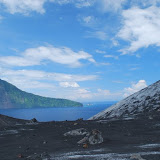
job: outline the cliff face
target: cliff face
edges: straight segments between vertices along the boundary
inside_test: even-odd
[[[119,118],[123,119],[130,118],[135,118],[139,116],[152,116],[153,114],[156,115],[160,113],[160,81],[157,82],[138,92],[128,97],[114,105],[101,112],[94,116],[90,118],[90,120],[99,119],[115,119]]]
[[[44,97],[35,95],[33,94],[22,91],[13,85],[5,81],[1,80],[0,81],[0,108],[25,108],[42,107],[81,107],[83,106],[81,103],[65,99],[49,98]]]

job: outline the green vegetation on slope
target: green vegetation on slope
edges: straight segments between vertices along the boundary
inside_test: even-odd
[[[35,95],[33,94],[22,91],[13,85],[5,81],[1,80],[0,81],[0,108],[25,108],[42,107],[81,107],[83,106],[81,103],[65,99],[49,98],[44,97]]]

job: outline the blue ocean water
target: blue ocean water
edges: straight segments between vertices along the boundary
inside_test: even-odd
[[[41,122],[43,121],[44,122],[51,121],[56,120],[54,121],[76,120],[80,118],[87,119],[98,113],[103,110],[109,107],[115,103],[116,102],[96,102],[94,103],[84,103],[84,106],[82,107],[71,107],[63,108],[65,107],[49,108],[45,108],[19,109],[0,109],[0,114],[7,115],[16,118],[24,119],[28,120],[34,118]]]

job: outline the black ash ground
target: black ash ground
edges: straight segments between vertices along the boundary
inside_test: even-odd
[[[82,121],[84,120],[76,121],[52,122],[38,123],[30,121],[26,121],[14,119],[4,116],[0,115],[0,160],[5,160],[32,159],[39,160],[43,159],[60,160],[68,160],[72,159],[85,160],[93,159],[98,160],[137,160],[160,160],[160,122],[159,118],[150,119],[145,117],[137,119],[127,120],[122,120],[110,121],[106,120],[88,121]],[[102,134],[104,140],[102,144],[92,145],[88,144],[87,148],[83,148],[83,144],[78,144],[77,142],[84,138],[84,135],[74,136],[64,136],[64,133],[75,129],[79,129],[83,128],[90,132],[94,129],[99,130]]]

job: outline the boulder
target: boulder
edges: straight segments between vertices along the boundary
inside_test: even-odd
[[[100,131],[95,129],[96,130],[92,130],[88,135],[78,142],[78,144],[81,144],[88,143],[92,145],[99,144],[103,143],[103,139],[102,135]]]
[[[86,129],[82,128],[74,130],[68,132],[63,135],[65,136],[79,136],[88,134],[88,131]]]
[[[37,123],[39,121],[35,118],[34,118],[29,121],[32,123]]]

